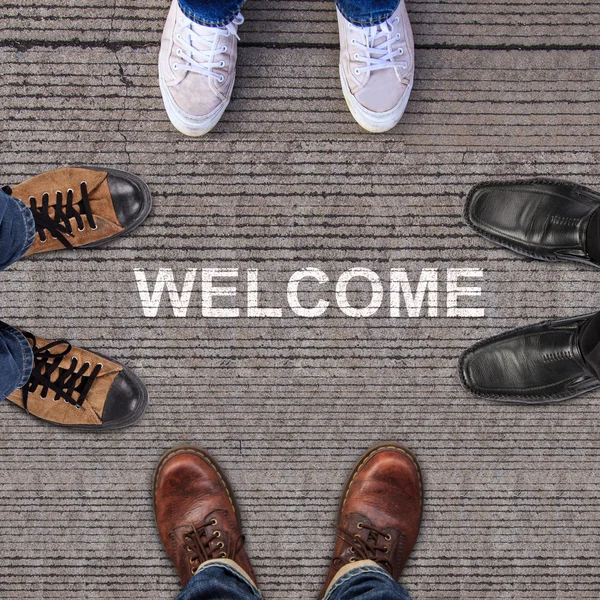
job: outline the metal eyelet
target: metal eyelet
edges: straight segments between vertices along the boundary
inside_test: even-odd
[[[357,67],[354,71],[356,75],[360,75],[360,72],[358,68]]]
[[[354,56],[355,61],[356,60],[359,60],[359,56],[357,52]]]
[[[172,66],[173,70],[177,70],[177,63],[174,63]]]
[[[404,50],[401,48],[400,47],[400,52],[399,54],[400,56],[404,54]]]
[[[196,562],[196,559],[192,557],[192,558],[189,559],[190,564],[194,564],[192,563]]]
[[[220,531],[215,531],[213,534],[214,537],[219,538],[220,538],[221,534]]]
[[[221,83],[223,83],[225,79],[226,78],[222,75],[221,75],[218,80]]]
[[[216,526],[218,523],[217,519],[214,519],[214,517],[211,521],[211,525]]]
[[[225,61],[220,61],[220,63],[219,63],[221,68],[224,68],[225,66]]]
[[[384,553],[387,553],[385,554],[389,553],[389,548],[386,546],[384,546]]]
[[[224,543],[222,542],[218,542],[217,547],[220,549],[224,548]]]
[[[356,560],[356,558],[354,557],[350,557],[349,562],[355,562]]]
[[[186,550],[189,552],[192,552],[192,549],[188,546],[186,546]]]
[[[219,558],[226,558],[227,556],[228,555],[224,552],[223,552],[219,554]]]
[[[223,46],[222,48],[222,52],[227,52],[228,50],[227,46]]]
[[[357,529],[363,529],[363,523],[361,522],[360,521],[357,525]]]
[[[85,227],[81,227],[81,229],[78,225],[78,231],[81,232],[85,230]]]
[[[391,541],[392,537],[390,534],[388,534],[385,536],[385,540],[387,541]]]
[[[195,575],[197,572],[199,568],[200,567],[197,567],[191,570],[192,575]]]

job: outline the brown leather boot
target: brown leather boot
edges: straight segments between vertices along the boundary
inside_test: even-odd
[[[233,560],[256,583],[255,575],[245,550],[238,509],[227,481],[214,460],[203,449],[189,445],[174,448],[163,456],[156,470],[154,480],[154,506],[157,526],[164,548],[177,569],[183,588],[202,565],[206,561],[219,558]]]
[[[33,350],[33,368],[27,384],[8,396],[8,400],[39,418],[56,424],[78,429],[118,429],[132,425],[141,419],[148,405],[148,394],[141,380],[128,368],[101,355],[73,346],[64,340],[50,341],[22,331]]]
[[[96,247],[104,244],[108,241],[131,231],[141,224],[149,214],[151,207],[151,199],[148,187],[141,179],[127,172],[106,168],[85,167],[81,168],[64,168],[44,173],[15,186],[7,186],[3,188],[6,193],[21,200],[31,209],[36,224],[36,237],[27,255],[75,247]]]
[[[385,443],[370,449],[359,461],[348,479],[340,502],[337,541],[327,578],[319,597],[323,599],[332,581],[341,568],[361,560],[372,560],[389,572],[394,579],[398,579],[416,541],[420,527],[423,499],[422,481],[419,466],[414,456],[404,447],[395,443]]]

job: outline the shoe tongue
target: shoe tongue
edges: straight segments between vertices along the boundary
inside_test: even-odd
[[[214,41],[213,36],[219,35],[221,28],[215,27],[208,27],[191,21],[190,29],[197,34],[206,40],[206,44],[211,46]],[[194,46],[194,40],[192,40],[192,46]]]
[[[600,209],[597,209],[590,219],[587,229],[586,236],[586,252],[595,263],[600,265]]]
[[[600,379],[600,312],[588,320],[582,327],[579,340],[580,349],[585,362],[595,376]]]

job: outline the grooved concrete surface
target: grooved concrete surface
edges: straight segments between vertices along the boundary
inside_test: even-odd
[[[0,599],[171,599],[179,583],[154,530],[150,478],[161,453],[176,443],[193,440],[212,452],[229,474],[241,507],[251,555],[266,599],[314,599],[322,582],[333,544],[332,526],[343,481],[357,458],[370,444],[387,439],[405,442],[421,460],[427,493],[423,529],[403,580],[415,600],[594,599],[600,597],[598,392],[562,404],[533,408],[487,403],[462,392],[455,371],[457,355],[474,341],[524,323],[597,310],[600,274],[586,268],[530,262],[474,236],[461,221],[462,204],[470,186],[485,179],[549,174],[599,188],[600,7],[593,0],[409,1],[417,45],[417,77],[412,99],[400,127],[377,137],[360,131],[345,108],[337,75],[337,32],[332,2],[309,0],[248,0],[234,100],[217,129],[205,139],[186,139],[172,129],[162,108],[156,70],[159,37],[168,6],[166,0],[4,1],[0,38],[1,179],[8,184],[65,164],[104,164],[131,170],[149,182],[156,205],[144,228],[104,249],[49,255],[21,261],[0,276],[2,319],[49,337],[64,337],[129,362],[149,385],[152,407],[138,427],[119,432],[90,436],[47,426],[7,404],[0,405]],[[210,319],[201,316],[200,281],[195,285],[187,318],[175,318],[165,297],[156,319],[144,318],[132,269],[141,267],[153,281],[159,267],[171,267],[180,286],[187,268],[240,268],[238,306],[244,308],[246,268],[260,269],[261,303],[284,308],[281,319]],[[331,301],[338,274],[358,265],[378,272],[386,290],[384,306],[372,318],[352,319],[333,307],[319,320],[295,317],[285,302],[289,275],[307,265],[323,269],[333,281],[320,290]],[[389,318],[389,268],[406,268],[413,286],[423,268],[440,269],[440,317]],[[484,319],[445,317],[445,268],[483,268],[482,297],[466,302],[485,307]],[[369,301],[364,287],[351,295],[356,305]]]

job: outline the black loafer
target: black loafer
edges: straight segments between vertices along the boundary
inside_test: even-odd
[[[566,182],[540,179],[518,181],[484,183],[472,189],[468,197],[465,208],[465,219],[468,225],[485,238],[521,254],[537,259],[549,261],[573,261],[599,267],[590,257],[586,243],[588,227],[593,215],[600,207],[600,195],[587,188]]]
[[[531,404],[538,404],[562,401],[599,387],[598,370],[591,361],[597,362],[600,334],[600,312],[571,318],[547,321],[516,329],[477,343],[463,354],[459,362],[459,373],[463,386],[473,394],[493,400]],[[582,348],[590,348],[585,357]]]

